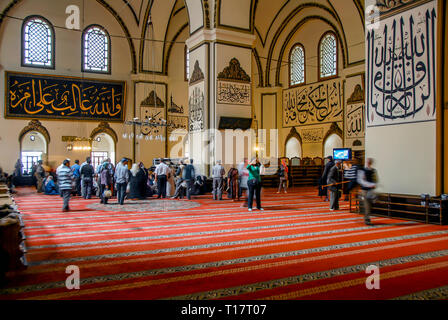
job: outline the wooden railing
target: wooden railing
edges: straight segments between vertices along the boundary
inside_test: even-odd
[[[432,224],[444,225],[448,223],[448,200],[442,200],[441,197],[430,197],[423,202],[421,196],[413,195],[396,194],[386,193],[380,193],[378,196],[378,200],[373,203],[371,213],[374,216],[378,216],[409,220]],[[360,192],[355,192],[350,194],[349,202],[350,212],[364,213],[363,203]]]

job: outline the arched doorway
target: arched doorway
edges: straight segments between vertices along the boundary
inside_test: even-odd
[[[100,122],[98,126],[92,132],[90,136],[92,142],[92,146],[91,154],[92,164],[96,170],[97,166],[102,163],[104,160],[109,158],[113,164],[115,164],[116,158],[116,144],[118,139],[115,131],[111,128],[107,122]]]
[[[285,150],[285,156],[290,159],[296,157],[302,158],[302,149],[300,141],[296,138],[295,137],[291,137],[286,143]]]
[[[23,174],[30,174],[33,164],[38,162],[40,160],[47,160],[47,142],[43,134],[37,131],[30,131],[22,136],[20,146],[21,144],[21,148],[20,155],[23,166]]]
[[[101,132],[93,137],[91,154],[92,164],[96,170],[97,166],[101,164],[104,160],[109,158],[114,165],[115,161],[115,142],[113,138],[107,133]]]
[[[332,134],[330,134],[326,139],[324,143],[324,157],[331,156],[333,155],[333,149],[336,148],[341,148],[343,147],[343,143],[342,139],[338,134],[334,133]]]
[[[21,160],[23,165],[22,174],[30,174],[32,169],[33,163],[37,163],[37,161],[42,160],[45,165],[48,159],[48,149],[50,141],[50,136],[48,130],[41,124],[39,120],[31,120],[26,127],[23,128],[20,133],[18,138],[20,147],[20,152],[19,157]]]

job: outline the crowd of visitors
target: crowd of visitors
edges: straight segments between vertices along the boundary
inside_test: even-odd
[[[56,171],[46,170],[41,159],[33,165],[30,172],[38,193],[44,193],[48,195],[60,195],[63,199],[63,211],[69,211],[69,202],[71,195],[81,196],[85,199],[90,199],[94,196],[98,197],[101,204],[107,204],[110,198],[116,197],[118,205],[124,205],[125,199],[142,200],[157,195],[157,199],[163,198],[180,199],[186,198],[191,201],[192,195],[206,194],[206,177],[201,175],[195,167],[192,159],[181,161],[176,167],[171,161],[163,160],[156,166],[146,168],[142,162],[129,165],[130,159],[124,157],[114,166],[110,159],[106,159],[94,169],[91,158],[87,157],[85,161],[80,165],[77,159],[72,166],[70,160],[66,158]],[[324,201],[330,201],[330,211],[339,210],[339,200],[343,193],[345,202],[351,191],[359,184],[365,209],[365,224],[370,224],[370,209],[373,201],[375,201],[376,171],[372,168],[373,160],[369,158],[366,162],[366,167],[360,167],[356,160],[346,161],[335,160],[329,155],[323,168],[323,172],[319,182],[319,196],[325,197]],[[256,156],[249,162],[246,157],[239,165],[230,167],[227,173],[221,161],[217,160],[211,171],[213,200],[219,201],[223,199],[223,194],[227,191],[227,197],[235,201],[240,201],[243,197],[242,207],[247,207],[252,212],[254,199],[258,210],[264,210],[261,204],[261,178],[264,168]],[[290,177],[288,163],[283,158],[277,170],[278,182],[277,194],[283,190],[287,194]],[[20,159],[16,162],[13,176],[8,176],[0,167],[0,180],[8,183],[13,187],[13,177],[21,177],[23,170],[23,165]]]

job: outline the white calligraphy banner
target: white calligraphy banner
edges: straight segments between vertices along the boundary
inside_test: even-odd
[[[377,28],[373,28],[366,33],[366,127],[414,122],[431,121],[435,120],[436,114],[435,88],[436,84],[436,46],[437,34],[436,1],[432,1],[380,21]]]
[[[343,121],[343,102],[344,92],[342,80],[337,79],[306,85],[283,90],[283,127],[287,127],[332,122]]]

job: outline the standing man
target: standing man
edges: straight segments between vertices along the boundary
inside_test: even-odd
[[[63,161],[62,165],[58,167],[56,172],[58,179],[59,188],[61,195],[63,199],[63,206],[62,211],[65,212],[69,211],[69,202],[72,189],[72,182],[73,176],[72,171],[70,167],[70,161],[71,160],[67,159]]]
[[[341,161],[337,160],[334,165],[329,171],[327,179],[327,184],[329,185],[328,189],[330,190],[330,209],[331,211],[335,210],[339,210],[339,184],[341,181],[340,177]]]
[[[193,159],[190,159],[190,161],[187,160],[187,164],[184,169],[182,179],[186,182],[187,188],[186,192],[188,201],[189,200],[191,200],[191,195],[193,184],[195,180],[195,169],[193,165]]]
[[[222,165],[220,160],[216,160],[216,165],[212,168],[213,188],[213,200],[218,200],[216,199],[222,200],[223,177],[225,174],[225,170],[223,166]]]
[[[37,192],[39,193],[43,192],[42,188],[43,182],[43,180],[45,176],[45,170],[42,165],[42,160],[39,160],[37,166],[36,170],[35,175],[37,182]]]
[[[157,199],[164,198],[166,198],[167,181],[167,177],[169,172],[169,168],[168,165],[166,165],[164,161],[161,161],[159,165],[158,164],[155,170],[155,179],[157,183],[158,194]]]
[[[124,204],[124,200],[126,195],[126,189],[129,179],[128,159],[127,158],[123,158],[116,166],[115,171],[115,177],[117,193],[117,199],[119,204],[122,205]]]
[[[256,157],[246,167],[249,172],[248,189],[249,189],[248,200],[248,211],[252,211],[253,200],[254,194],[256,198],[257,209],[264,210],[261,206],[261,184],[260,167],[260,163]]]
[[[76,186],[76,195],[81,195],[81,184],[80,169],[79,160],[75,160],[75,164],[71,167]]]
[[[374,190],[377,184],[377,175],[376,171],[372,166],[373,162],[373,158],[366,158],[366,166],[362,169],[358,169],[357,180],[358,183],[361,187],[362,191],[362,195],[364,202],[365,217],[364,218],[366,225],[372,225],[370,218],[372,203],[375,201],[376,197]]]
[[[90,199],[91,197],[93,185],[94,168],[91,164],[91,158],[87,156],[86,160],[86,164],[83,165],[80,170],[80,173],[82,181],[82,195],[84,199]]]

